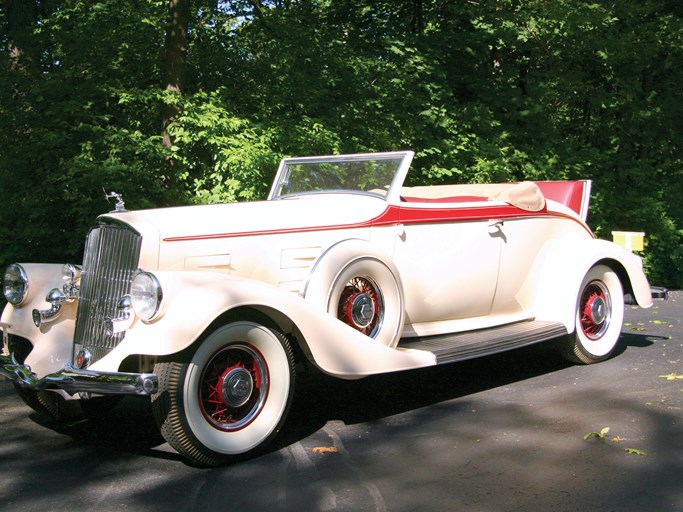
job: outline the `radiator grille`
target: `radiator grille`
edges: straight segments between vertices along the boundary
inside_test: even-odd
[[[105,318],[117,318],[116,306],[119,299],[130,291],[131,281],[138,264],[142,238],[137,232],[128,227],[104,224],[92,228],[89,233],[86,242],[82,272],[74,341],[74,354],[85,347],[91,353],[93,362],[103,357],[121,342],[126,333],[119,333],[108,336],[105,331]]]

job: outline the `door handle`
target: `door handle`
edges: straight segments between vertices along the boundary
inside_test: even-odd
[[[398,238],[402,241],[405,241],[406,237],[406,233],[404,224],[401,223],[396,225],[396,234]]]
[[[490,237],[495,238],[501,238],[505,242],[507,241],[506,237],[503,231],[504,221],[501,219],[490,220],[488,226],[488,232]]]

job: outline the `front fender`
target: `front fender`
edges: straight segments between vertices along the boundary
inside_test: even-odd
[[[595,239],[571,239],[567,240],[553,240],[547,243],[540,253],[534,265],[535,270],[520,291],[520,302],[529,304],[528,309],[534,312],[537,320],[559,321],[564,324],[570,333],[574,331],[576,302],[578,300],[579,288],[584,277],[590,268],[598,264],[604,264],[610,267],[619,275],[625,290],[631,292],[639,306],[647,308],[652,305],[650,286],[644,273],[641,258],[611,242]]]
[[[417,350],[392,349],[374,341],[326,313],[325,309],[290,292],[259,281],[205,272],[184,272],[154,272],[162,286],[164,297],[163,312],[159,319],[147,324],[137,321],[128,331],[123,341],[107,356],[93,365],[92,369],[107,370],[118,366],[125,357],[132,354],[159,356],[177,353],[193,344],[220,315],[240,307],[249,307],[272,310],[289,319],[301,335],[304,351],[322,371],[338,377],[349,378],[434,365],[436,360],[431,353]]]
[[[51,289],[62,286],[62,265],[56,264],[27,264],[21,263],[27,274],[29,285],[29,292],[26,302],[18,308],[7,303],[0,321],[7,326],[7,332],[29,340],[34,347],[25,362],[38,375],[43,375],[54,372],[60,369],[67,363],[71,361],[73,346],[73,336],[76,314],[76,302],[63,304],[58,318],[51,322],[43,323],[39,329],[33,323],[32,313],[34,309],[44,310],[49,308],[50,304],[45,301],[45,297]]]

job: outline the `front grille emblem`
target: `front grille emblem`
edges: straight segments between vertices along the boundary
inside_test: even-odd
[[[86,349],[81,349],[78,353],[75,359],[75,363],[77,368],[81,369],[85,369],[90,364],[91,360],[91,352]]]

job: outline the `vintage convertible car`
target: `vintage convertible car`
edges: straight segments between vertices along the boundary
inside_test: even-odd
[[[87,236],[83,265],[13,264],[4,272],[3,289],[8,302],[1,319],[3,338],[0,374],[14,382],[17,392],[32,408],[67,422],[66,407],[80,402],[90,412],[113,395],[135,394],[149,396],[161,434],[179,453],[195,464],[216,465],[262,448],[281,429],[294,394],[296,369],[309,363],[329,375],[347,379],[459,361],[551,339],[560,344],[567,357],[584,364],[609,358],[620,336],[625,300],[649,308],[653,297],[639,258],[610,242],[596,239],[586,224],[590,181],[403,187],[414,153],[402,152],[283,159],[267,201],[127,212],[120,200],[115,211],[101,216]]]

